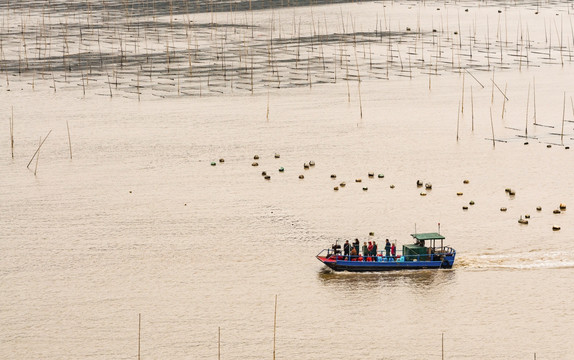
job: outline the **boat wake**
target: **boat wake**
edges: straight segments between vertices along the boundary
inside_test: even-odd
[[[504,269],[555,269],[574,268],[574,258],[573,254],[567,252],[559,251],[549,252],[532,251],[506,254],[489,254],[461,256],[457,257],[456,267],[461,267],[471,269],[491,269],[495,268]]]

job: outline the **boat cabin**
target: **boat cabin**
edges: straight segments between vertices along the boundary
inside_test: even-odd
[[[406,261],[414,260],[415,261],[426,261],[433,260],[435,254],[442,254],[444,251],[444,246],[443,242],[445,237],[437,233],[420,233],[411,235],[415,240],[415,244],[403,245],[403,256]],[[440,244],[436,243],[440,240]]]

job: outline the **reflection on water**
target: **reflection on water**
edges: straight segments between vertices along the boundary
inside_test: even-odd
[[[318,273],[318,277],[321,283],[328,286],[341,287],[381,288],[382,287],[413,286],[423,288],[432,287],[445,284],[454,281],[456,274],[455,270],[402,270],[398,271],[357,273],[343,272],[335,272],[328,269],[323,269]]]

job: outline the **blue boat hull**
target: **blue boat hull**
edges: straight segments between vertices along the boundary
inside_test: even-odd
[[[451,269],[454,263],[454,256],[445,257],[442,261],[382,261],[351,261],[317,256],[318,260],[330,268],[335,271],[364,272],[378,272],[383,271],[406,270],[431,269]]]

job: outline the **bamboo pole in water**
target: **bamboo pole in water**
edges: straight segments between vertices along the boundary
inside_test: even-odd
[[[492,112],[492,108],[490,108],[490,115],[491,129],[492,133],[493,149],[495,146],[494,129],[493,125]]]
[[[277,293],[275,296],[274,319],[274,323],[273,336],[273,360],[275,360],[276,350],[276,324],[277,306]]]
[[[33,160],[36,156],[40,150],[40,149],[44,142],[45,142],[52,131],[53,130],[50,130],[44,139],[45,140],[42,140],[38,148],[35,153],[34,153],[32,157],[27,165],[27,167],[28,169],[30,165]]]
[[[534,125],[538,124],[537,123],[536,110],[536,98],[535,81],[535,77],[533,80],[533,97],[534,115]]]
[[[72,159],[72,148],[71,141],[70,130],[69,126],[68,121],[66,121],[67,129],[68,136],[69,146],[70,159]]]
[[[138,352],[137,359],[140,360],[141,358],[141,320],[141,313],[139,313],[138,316]]]
[[[530,88],[530,83],[528,89],[527,102],[526,111],[525,128],[525,135],[527,138],[528,134],[528,130],[527,132],[528,124],[528,114],[529,106]]]
[[[14,128],[13,124],[14,120],[13,105],[11,109],[10,128],[10,136],[11,150],[11,154],[13,160],[14,158]]]
[[[221,356],[221,334],[220,327],[218,327],[218,360],[220,360]]]
[[[40,137],[39,145],[37,154],[36,159],[34,174],[36,177],[37,172],[38,164],[39,163],[40,149],[42,142],[42,138]]]
[[[563,113],[562,120],[561,137],[561,144],[563,145],[564,128],[565,116],[565,93],[564,91],[563,104]]]
[[[473,88],[471,85],[471,130],[474,131],[474,113],[473,96]]]

